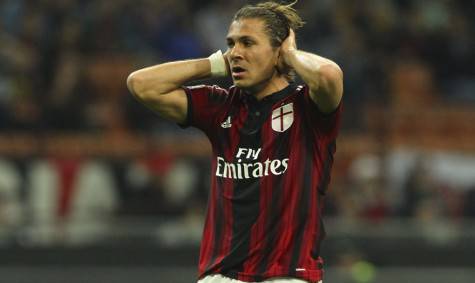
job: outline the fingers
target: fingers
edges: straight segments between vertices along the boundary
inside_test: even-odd
[[[286,45],[293,46],[297,45],[296,44],[296,36],[294,30],[291,28],[289,28],[289,33],[287,37],[287,38],[284,39],[283,43],[286,43]]]
[[[289,30],[289,38],[295,38],[295,33],[293,29],[291,27]]]
[[[291,28],[290,27],[289,38],[291,42],[291,47],[292,45],[295,49],[296,47],[296,36],[294,30]]]

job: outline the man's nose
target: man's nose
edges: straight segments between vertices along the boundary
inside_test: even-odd
[[[242,49],[239,44],[235,44],[230,50],[230,55],[231,59],[242,59]]]

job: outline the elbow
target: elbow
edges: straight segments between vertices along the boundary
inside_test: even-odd
[[[140,103],[148,106],[161,104],[162,102],[161,98],[163,97],[163,93],[159,87],[150,80],[142,73],[138,72],[134,72],[129,75],[127,79],[127,87],[134,98],[140,102]]]
[[[139,93],[138,89],[139,89],[141,82],[140,84],[140,79],[136,72],[132,72],[127,78],[127,82],[126,80],[127,86],[128,90],[129,88],[130,93],[134,95],[135,97]]]
[[[324,65],[315,70],[312,75],[313,79],[308,81],[307,83],[311,89],[315,91],[319,90],[323,88],[325,89],[330,88],[334,86],[342,85],[343,79],[343,73],[340,67],[334,63],[325,65]]]
[[[339,66],[335,64],[331,64],[331,65],[324,66],[321,70],[321,74],[320,75],[321,79],[319,83],[319,85],[326,89],[328,93],[335,93],[341,95],[342,95],[343,89],[343,72]]]
[[[127,81],[127,87],[132,95],[137,99],[144,103],[155,102],[160,96],[169,92],[167,89],[168,85],[164,83],[155,76],[154,78],[151,78],[150,74],[139,70],[132,73],[128,76]]]
[[[127,81],[127,87],[132,95],[137,99],[143,102],[145,102],[150,99],[150,92],[148,86],[147,88],[147,83],[140,73],[134,72],[128,76]]]
[[[331,64],[324,66],[321,71],[324,79],[329,82],[336,82],[336,83],[344,81],[343,80],[343,72],[340,67],[336,64]]]

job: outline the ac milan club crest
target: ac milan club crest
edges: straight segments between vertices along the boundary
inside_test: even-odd
[[[272,115],[272,129],[278,132],[283,132],[289,128],[292,124],[294,120],[293,107],[293,103],[289,103],[273,110]]]

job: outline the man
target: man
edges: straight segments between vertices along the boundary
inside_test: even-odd
[[[320,243],[324,236],[321,218],[323,196],[328,185],[341,111],[340,103],[343,91],[342,72],[333,61],[297,49],[294,31],[304,24],[292,6],[267,2],[241,8],[234,16],[227,35],[228,51],[223,55],[218,51],[208,58],[166,63],[139,70],[130,75],[127,82],[130,90],[140,101],[164,117],[181,124],[194,126],[202,130],[209,138],[213,152],[211,189],[199,261],[199,283],[231,282],[319,282],[322,278],[322,260],[320,256]],[[228,74],[232,76],[234,85],[228,91],[215,86],[182,87],[187,81]],[[305,82],[299,86],[288,82],[293,71]]]

